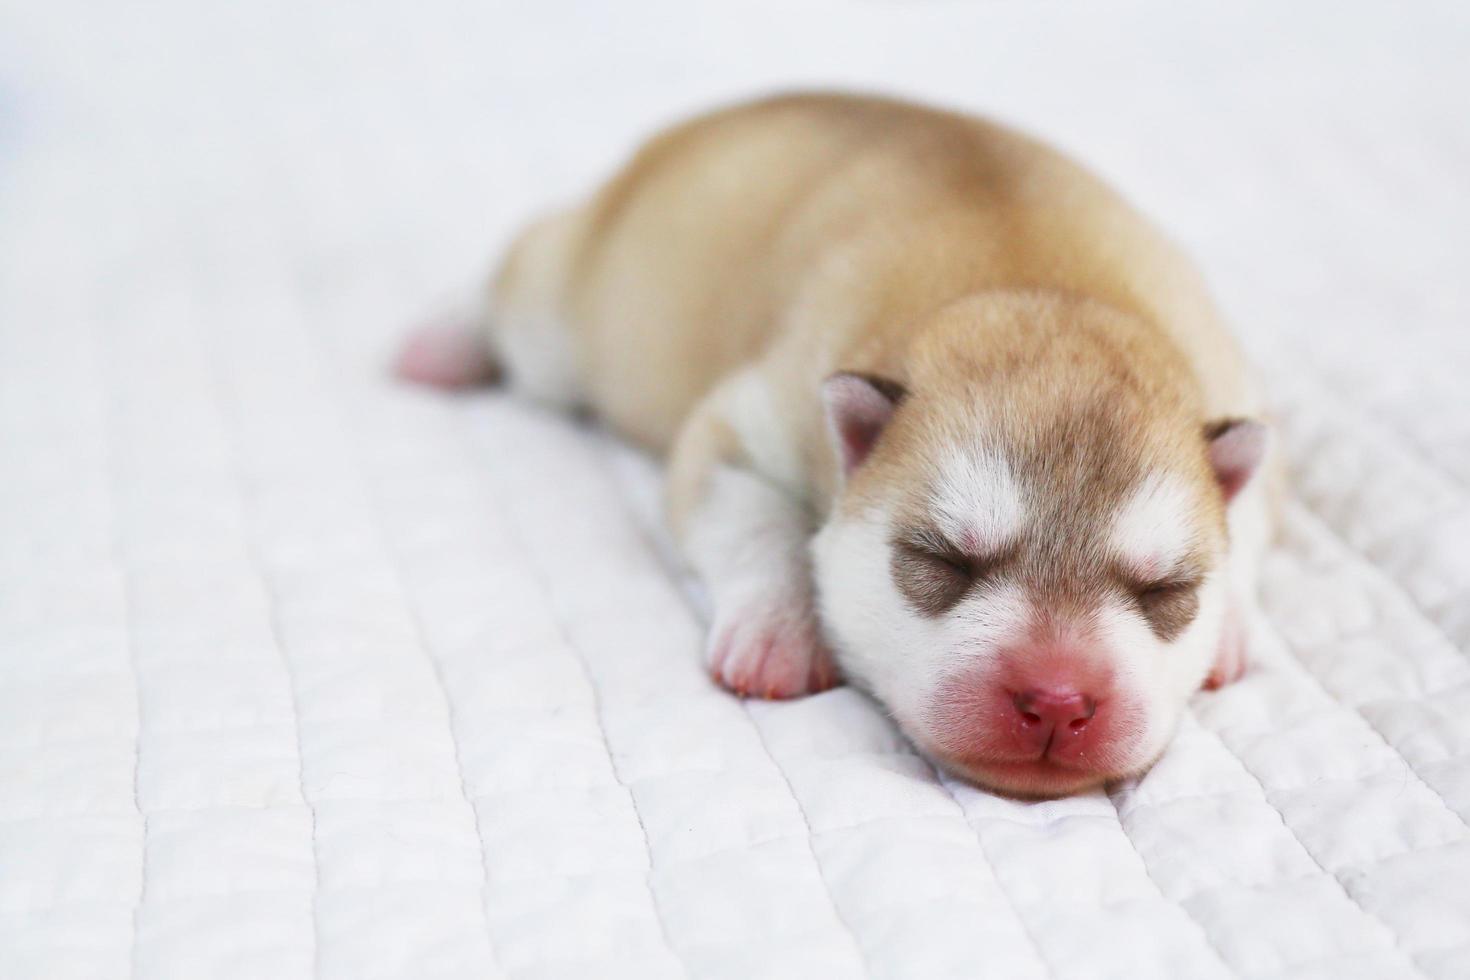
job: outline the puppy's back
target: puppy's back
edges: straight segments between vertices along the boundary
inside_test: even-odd
[[[818,346],[837,353],[858,345],[901,347],[906,324],[959,295],[996,287],[1054,288],[1087,295],[1143,316],[1174,337],[1200,373],[1207,406],[1223,415],[1247,410],[1243,370],[1191,266],[1166,239],[1110,189],[1068,159],[1025,136],[974,118],[881,98],[801,93],[773,98],[704,115],[654,138],[584,206],[530,234],[508,262],[500,284],[511,304],[533,283],[541,304],[552,304],[568,332],[587,401],[617,427],[649,445],[665,446],[694,401],[722,375],[759,354],[776,334],[797,329],[825,333]]]

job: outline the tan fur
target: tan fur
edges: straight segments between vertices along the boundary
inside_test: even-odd
[[[886,435],[887,449],[857,476],[846,498],[849,508],[865,507],[871,484],[889,494],[898,485],[904,513],[899,538],[925,521],[931,495],[923,472],[899,472],[966,438],[999,448],[1026,486],[1049,488],[1030,502],[1041,514],[1027,539],[1010,543],[1005,558],[1009,573],[1060,620],[1084,613],[1100,599],[1099,589],[1129,592],[1152,583],[1132,581],[1128,569],[1113,566],[1108,577],[1097,574],[1113,562],[1102,546],[1115,512],[1146,474],[1169,472],[1200,489],[1193,497],[1198,510],[1190,524],[1209,531],[1192,548],[1178,576],[1197,579],[1215,563],[1225,547],[1225,508],[1203,454],[1206,413],[1195,376],[1174,345],[1163,341],[1147,321],[1069,294],[1029,292],[986,294],[961,300],[931,319],[929,329],[912,343],[907,365],[917,404],[896,418]],[[971,556],[988,563],[1001,556]]]
[[[978,119],[880,98],[825,94],[781,96],[705,115],[657,137],[586,205],[532,229],[515,248],[496,281],[496,329],[512,334],[531,313],[554,319],[569,334],[579,398],[625,434],[653,448],[675,450],[669,489],[676,527],[697,500],[710,465],[722,461],[746,466],[757,455],[709,392],[743,365],[758,373],[787,429],[800,473],[769,475],[803,498],[817,519],[829,508],[838,482],[817,393],[823,378],[839,369],[870,372],[927,392],[927,403],[951,408],[915,414],[884,435],[886,459],[902,458],[901,440],[926,438],[926,427],[969,424],[967,413],[989,378],[1007,377],[1004,415],[1016,422],[1006,438],[1040,446],[1059,436],[1085,441],[1113,425],[1151,434],[1127,452],[1176,454],[1163,462],[1194,480],[1205,480],[1196,434],[1210,420],[1259,410],[1240,357],[1187,259],[1118,195],[1071,161],[1027,137]],[[1111,501],[1137,466],[1161,461],[1128,457],[1113,465],[1130,473],[1094,478],[1092,512]],[[1059,389],[1079,398],[1065,432],[1028,428],[1032,420],[1057,417],[1052,405]],[[1076,461],[1040,453],[1034,459],[1061,480]],[[893,478],[879,459],[860,478],[870,482]]]

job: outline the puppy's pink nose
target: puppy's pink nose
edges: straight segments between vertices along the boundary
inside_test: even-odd
[[[1050,734],[1053,730],[1060,734],[1068,732],[1079,732],[1085,728],[1096,712],[1096,701],[1092,696],[1085,693],[1067,690],[1059,691],[1030,689],[1014,693],[1013,702],[1026,728],[1034,728],[1040,733]]]

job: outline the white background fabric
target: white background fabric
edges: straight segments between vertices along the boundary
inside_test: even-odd
[[[5,0],[0,15],[0,978],[401,978],[516,976],[1462,977],[1470,974],[1470,303],[1470,6],[1241,2],[1206,11],[1158,0],[1110,4],[511,4]],[[700,668],[701,623],[660,549],[656,467],[601,434],[488,393],[449,399],[393,386],[381,370],[394,338],[449,291],[474,280],[519,221],[601,176],[646,131],[694,107],[799,82],[882,88],[989,112],[1051,137],[1115,181],[1195,252],[1267,377],[1295,481],[1245,682],[1197,701],[1174,748],[1147,778],[1111,793],[1027,806],[937,776],[869,702],[845,689],[791,704],[743,704],[711,687]]]

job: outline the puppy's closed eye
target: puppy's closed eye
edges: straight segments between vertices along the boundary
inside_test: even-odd
[[[893,543],[892,574],[898,588],[917,611],[928,616],[938,616],[954,606],[990,569],[990,565],[964,553],[936,534],[922,531],[900,536]]]
[[[1190,578],[1151,583],[1135,589],[1134,598],[1140,611],[1159,640],[1167,642],[1172,641],[1193,621],[1199,610],[1198,580]]]

